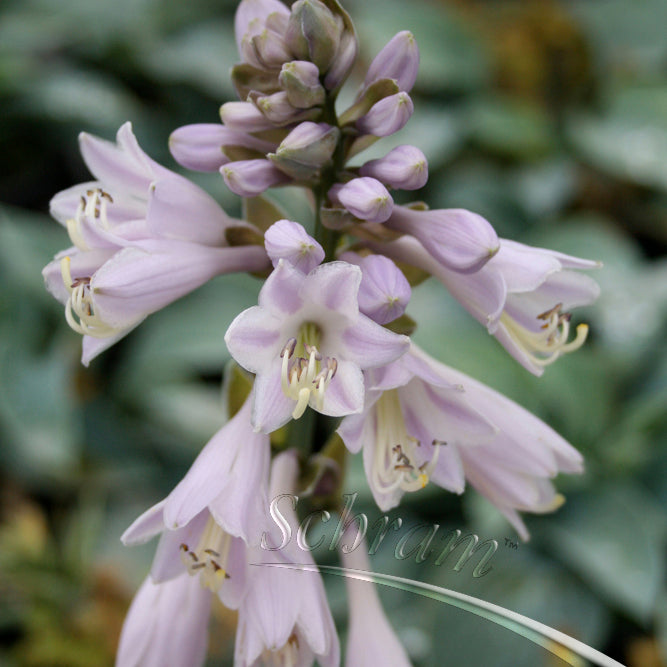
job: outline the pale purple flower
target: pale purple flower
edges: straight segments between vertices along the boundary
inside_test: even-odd
[[[155,163],[139,147],[127,122],[118,132],[116,145],[86,134],[80,135],[80,145],[85,162],[98,180],[75,186],[56,195],[51,202],[51,214],[67,228],[73,247],[61,252],[43,271],[47,289],[64,304],[67,321],[73,329],[84,336],[82,360],[84,364],[125,335],[147,316],[200,286],[214,276],[233,271],[257,271],[269,262],[260,247],[229,248],[225,247],[225,230],[239,221],[231,220],[211,197],[192,183]]]
[[[233,162],[222,166],[220,171],[228,188],[237,195],[244,197],[250,197],[258,195],[271,187],[287,183],[292,179],[266,159],[254,159]]]
[[[140,516],[121,537],[125,544],[141,544],[157,535],[161,535],[151,571],[152,580],[157,583],[173,579],[185,571],[200,578],[202,584],[218,594],[227,607],[236,608],[244,591],[246,571],[246,545],[258,542],[262,532],[268,524],[268,482],[270,447],[268,436],[254,432],[250,424],[251,396],[241,409],[205,446],[186,475],[167,497]]]
[[[379,324],[384,325],[396,319],[404,313],[411,295],[410,285],[404,275],[392,260],[382,255],[376,255],[362,256],[352,252],[347,252],[340,256],[341,260],[358,265],[362,271],[362,278],[358,298],[360,311]]]
[[[310,552],[300,550],[292,540],[280,551],[273,547],[282,540],[272,540],[270,535],[264,548],[250,549],[247,592],[240,606],[235,649],[235,667],[252,667],[262,665],[289,665],[293,667],[310,667],[316,658],[321,667],[336,667],[340,660],[338,639],[321,578],[317,571],[290,569],[286,567],[272,567],[270,563],[283,565],[300,564],[315,566]],[[278,455],[273,462],[271,476],[271,498],[294,493],[299,470],[297,456],[294,450],[289,450]],[[299,522],[293,507],[287,502],[280,505],[282,515],[292,526]]]
[[[418,148],[408,145],[402,145],[395,148],[381,158],[369,161],[362,165],[359,171],[360,175],[374,178],[391,187],[406,190],[414,190],[422,188],[428,180],[428,164],[425,156]]]
[[[494,335],[510,354],[529,371],[536,375],[541,375],[545,367],[563,354],[580,348],[586,340],[588,328],[585,324],[578,325],[574,338],[570,340],[570,309],[591,304],[599,296],[599,287],[595,281],[578,270],[599,268],[600,263],[544,249],[532,247],[501,238],[499,252],[476,273],[466,275],[449,270],[435,262],[414,240],[403,238],[382,248],[396,259],[415,265],[434,274],[463,306]]]
[[[195,124],[183,126],[172,133],[169,140],[169,147],[172,154],[178,163],[189,169],[200,171],[210,172],[219,170],[221,166],[231,161],[222,150],[226,147],[239,147],[265,153],[275,150],[277,144],[262,140],[244,132],[230,129],[220,124]]]
[[[381,79],[395,79],[400,91],[410,92],[416,80],[419,66],[419,49],[413,34],[408,31],[402,31],[397,34],[387,43],[370,64],[364,81],[363,90],[367,89],[373,83]]]
[[[415,237],[428,252],[440,263],[448,269],[465,273],[477,271],[498,252],[500,242],[495,231],[488,221],[475,213],[462,209],[416,210],[401,206],[395,206],[391,216],[385,223],[387,227]]]
[[[409,95],[403,91],[392,95],[385,97],[374,104],[369,111],[356,122],[356,126],[360,133],[383,137],[393,134],[403,128],[410,118],[414,110],[414,105]]]
[[[372,575],[370,563],[366,552],[367,544],[363,541],[353,550],[338,549],[343,567],[354,572],[349,572],[345,579],[348,598],[349,619],[345,667],[375,667],[379,665],[386,667],[410,667],[410,662],[404,648],[392,628],[382,607],[373,579],[364,579],[364,576]]]
[[[317,267],[306,275],[284,260],[280,260],[260,291],[259,304],[241,313],[231,324],[225,336],[225,341],[231,354],[240,365],[255,374],[255,397],[252,420],[255,429],[270,432],[286,423],[291,418],[299,418],[309,405],[323,414],[339,416],[362,411],[364,391],[362,370],[385,365],[405,352],[409,339],[386,330],[359,312],[357,298],[361,276],[360,268],[344,262],[332,262]]]
[[[265,248],[275,268],[280,259],[284,259],[304,274],[308,274],[324,260],[325,254],[321,245],[313,238],[307,234],[305,230],[300,224],[287,220],[278,220],[265,233]]]
[[[344,207],[356,217],[365,221],[383,223],[391,216],[394,204],[392,197],[382,183],[375,178],[365,177],[359,177],[351,180],[344,184],[336,184],[329,191],[328,196],[335,203]]]
[[[457,493],[462,493],[466,479],[504,514],[525,540],[529,536],[517,511],[546,512],[556,509],[562,502],[550,480],[560,472],[577,473],[582,472],[582,457],[572,446],[539,419],[509,399],[473,379],[434,360],[413,345],[408,353],[391,365],[368,374],[367,402],[363,414],[345,417],[338,430],[349,450],[356,452],[363,448],[364,465],[372,492],[380,508],[385,511],[397,505],[404,492],[418,490],[430,481]]]
[[[116,667],[199,667],[205,662],[208,638],[208,623],[212,596],[210,592],[201,586],[197,580],[183,574],[173,579],[156,585],[149,577],[143,582],[130,607],[122,629],[115,663]]]

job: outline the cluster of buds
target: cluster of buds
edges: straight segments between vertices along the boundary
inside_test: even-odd
[[[469,484],[491,501],[525,540],[529,534],[519,512],[553,512],[563,501],[550,480],[558,474],[582,472],[581,455],[548,426],[506,397],[428,356],[409,338],[417,324],[406,313],[414,281],[433,275],[529,371],[539,376],[546,366],[583,345],[588,328],[582,324],[571,337],[569,310],[597,299],[599,286],[581,271],[599,266],[595,262],[499,238],[489,222],[473,212],[457,209],[430,210],[423,204],[395,205],[390,190],[419,190],[429,178],[426,158],[418,148],[404,144],[355,168],[349,162],[378,140],[402,129],[414,111],[409,94],[417,78],[419,52],[413,34],[400,31],[373,59],[349,109],[337,114],[336,97],[357,59],[357,41],[351,19],[336,0],[297,0],[290,8],[278,0],[241,0],[234,23],[241,61],[231,72],[240,100],[221,106],[222,124],[193,124],[175,130],[169,143],[175,159],[192,170],[220,171],[229,189],[248,200],[246,220],[232,220],[206,192],[151,160],[139,147],[128,123],[119,130],[116,144],[82,134],[81,151],[96,180],[59,193],[52,201],[52,215],[66,227],[73,244],[43,270],[48,289],[64,304],[67,323],[82,336],[85,364],[155,312],[217,275],[237,271],[266,276],[257,303],[238,314],[223,337],[235,364],[226,377],[231,417],[205,447],[171,494],[139,517],[122,538],[129,545],[161,535],[152,570],[130,609],[121,638],[117,666],[202,664],[206,654],[207,621],[213,596],[239,614],[234,666],[340,664],[338,639],[319,573],[298,571],[298,565],[315,566],[310,552],[280,540],[274,528],[298,523],[294,507],[287,507],[277,523],[273,498],[315,495],[321,506],[340,512],[341,457],[361,451],[368,484],[379,508],[385,512],[431,483],[460,495]],[[348,666],[409,664],[370,584],[349,584]],[[314,206],[311,234],[301,223],[283,218],[262,192],[288,184],[305,187]],[[343,564],[368,568],[365,556],[342,547]],[[304,486],[306,466],[316,469],[315,480]]]

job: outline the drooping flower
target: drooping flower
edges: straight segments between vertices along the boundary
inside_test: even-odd
[[[131,605],[122,629],[115,663],[116,667],[181,667],[185,665],[196,667],[203,665],[206,657],[208,638],[208,624],[212,595],[197,582],[185,573],[164,583],[154,583],[150,577],[143,582]]]
[[[409,339],[386,330],[359,312],[357,298],[361,277],[361,269],[345,262],[332,262],[317,267],[306,275],[281,258],[259,293],[259,304],[244,311],[233,321],[225,335],[225,341],[232,356],[244,368],[256,374],[254,394],[253,425],[258,430],[270,432],[286,423],[291,418],[299,418],[308,406],[324,414],[338,416],[359,412],[362,408],[364,391],[362,370],[383,365],[398,358],[407,348]]]
[[[263,548],[251,548],[247,591],[240,607],[235,650],[235,667],[274,666],[310,667],[315,659],[324,667],[336,667],[339,663],[339,643],[320,574],[315,571],[291,569],[274,565],[303,564],[313,566],[314,562],[309,552],[299,549],[294,541],[290,541],[281,549],[276,548],[282,541],[268,530]],[[299,468],[295,450],[289,450],[278,455],[273,461],[271,475],[271,498],[277,498],[282,494],[294,494]],[[282,516],[294,527],[298,522],[294,508],[286,502],[280,505]]]
[[[367,544],[363,541],[353,550],[338,549],[343,567],[350,570],[345,577],[345,581],[348,597],[349,620],[345,667],[374,667],[379,664],[388,667],[410,667],[410,662],[404,648],[390,624],[382,607],[373,579],[365,579],[366,573],[370,574],[371,566],[366,552]]]
[[[260,246],[226,247],[225,230],[238,223],[229,218],[211,197],[192,183],[155,163],[139,147],[127,122],[119,129],[116,145],[83,133],[79,138],[84,161],[98,180],[73,187],[56,195],[51,202],[51,214],[67,228],[73,247],[59,253],[43,272],[48,290],[65,305],[66,318],[71,327],[83,336],[83,363],[88,364],[92,358],[124,336],[147,316],[195,289],[216,275],[239,270],[257,271],[268,264],[268,259]]]
[[[501,238],[499,252],[475,274],[464,274],[450,270],[434,261],[419,244],[408,238],[401,239],[382,248],[393,257],[429,271],[441,281],[461,304],[496,337],[505,348],[518,362],[535,375],[542,375],[545,366],[554,362],[563,354],[579,349],[585,341],[589,327],[584,324],[578,325],[574,339],[570,337],[570,310],[593,303],[599,295],[599,287],[595,281],[579,270],[599,268],[599,263],[546,249],[533,247]]]
[[[456,493],[463,493],[466,479],[504,514],[525,540],[528,534],[517,511],[546,512],[557,508],[562,500],[549,480],[560,472],[577,473],[582,471],[582,457],[572,446],[539,419],[509,399],[473,379],[430,358],[413,344],[406,355],[386,367],[367,373],[367,399],[363,414],[346,417],[337,430],[352,453],[363,449],[364,465],[371,490],[380,508],[385,511],[397,505],[405,492],[420,490],[429,480]]]

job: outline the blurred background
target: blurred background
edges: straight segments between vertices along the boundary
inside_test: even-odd
[[[482,214],[506,237],[603,261],[600,302],[576,316],[591,323],[590,342],[580,351],[557,362],[538,380],[525,371],[433,281],[416,288],[409,313],[420,323],[415,338],[429,353],[502,391],[539,415],[582,451],[588,463],[584,476],[557,480],[568,503],[554,515],[526,518],[533,539],[521,544],[508,524],[472,491],[460,498],[433,488],[405,499],[399,513],[406,523],[425,522],[500,542],[488,575],[474,579],[470,568],[395,560],[392,547],[380,549],[373,563],[376,570],[453,588],[517,611],[568,633],[632,667],[667,665],[667,345],[667,4],[662,0],[527,0],[505,1],[349,0],[345,5],[356,21],[364,64],[400,29],[413,30],[423,59],[414,95],[415,115],[402,133],[373,147],[383,152],[399,143],[414,143],[427,153],[432,178],[418,197],[435,207],[464,207]],[[123,121],[131,120],[140,144],[153,158],[176,170],[167,148],[169,132],[186,123],[218,121],[218,105],[235,97],[226,73],[237,58],[232,30],[233,0],[3,0],[0,7],[0,281],[0,664],[4,667],[111,666],[126,606],[150,565],[154,546],[124,549],[118,537],[137,515],[169,492],[221,422],[220,382],[227,355],[222,336],[235,314],[254,303],[260,284],[252,278],[222,277],[149,319],[139,329],[85,369],[79,364],[80,338],[66,326],[61,307],[45,292],[40,270],[68,241],[65,231],[47,216],[50,196],[89,177],[77,149],[77,134],[84,130],[112,140]],[[417,667],[444,665],[554,666],[566,663],[531,643],[470,614],[413,595],[381,591],[390,618]],[[229,665],[234,615],[217,607],[209,665]],[[239,206],[218,175],[188,174],[235,214]],[[355,509],[377,517],[357,460],[351,462],[347,488],[360,493]],[[326,581],[344,635],[345,599],[342,580]],[[303,219],[304,205],[277,191],[293,219]],[[355,95],[352,81],[341,97]]]

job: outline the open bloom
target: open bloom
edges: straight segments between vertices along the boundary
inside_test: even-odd
[[[73,247],[59,253],[43,272],[48,290],[65,305],[65,316],[71,327],[83,336],[83,362],[87,363],[98,354],[125,335],[150,314],[188,293],[216,275],[239,270],[257,271],[269,263],[261,247],[226,248],[225,230],[234,223],[209,195],[190,182],[155,163],[139,147],[127,122],[119,129],[116,145],[83,133],[79,138],[84,161],[99,180],[81,184],[57,194],[51,202],[51,214],[67,228]]]
[[[250,549],[247,592],[240,607],[235,650],[235,667],[248,667],[259,665],[309,667],[315,658],[322,667],[336,667],[339,663],[339,643],[320,574],[316,572],[275,566],[297,564],[315,565],[310,553],[302,550],[291,540],[281,550],[275,547],[282,541],[268,531],[262,548]],[[276,498],[282,494],[294,494],[299,469],[296,453],[290,450],[279,454],[273,461],[271,475],[271,497]],[[299,524],[293,506],[285,501],[280,508],[285,519],[293,526]]]
[[[404,238],[383,248],[392,257],[423,268],[436,276],[472,315],[486,327],[518,362],[535,375],[542,375],[545,366],[554,362],[563,354],[579,349],[586,340],[588,325],[580,324],[573,339],[570,334],[570,309],[594,303],[599,294],[599,287],[594,280],[578,270],[598,268],[600,263],[546,249],[533,247],[501,238],[499,252],[475,274],[463,274],[452,271],[436,262],[412,239]]]
[[[306,275],[281,258],[259,293],[259,304],[244,311],[232,323],[224,337],[230,353],[239,364],[256,375],[254,392],[253,425],[258,430],[270,432],[286,423],[291,418],[299,418],[309,405],[325,415],[338,416],[360,412],[363,407],[364,387],[362,370],[384,365],[396,359],[406,351],[409,341],[407,337],[394,334],[360,313],[357,299],[362,271],[356,266],[340,261],[320,265]]]
[[[363,414],[345,417],[338,431],[350,450],[356,452],[363,448],[365,470],[376,502],[384,512],[397,505],[404,492],[420,490],[430,480],[454,492],[462,493],[466,479],[504,514],[525,540],[528,534],[517,511],[546,512],[556,509],[563,501],[549,480],[561,472],[576,473],[582,471],[582,457],[572,446],[539,419],[509,399],[471,378],[436,361],[413,345],[404,357],[382,369],[368,373],[369,386],[367,402]]]

